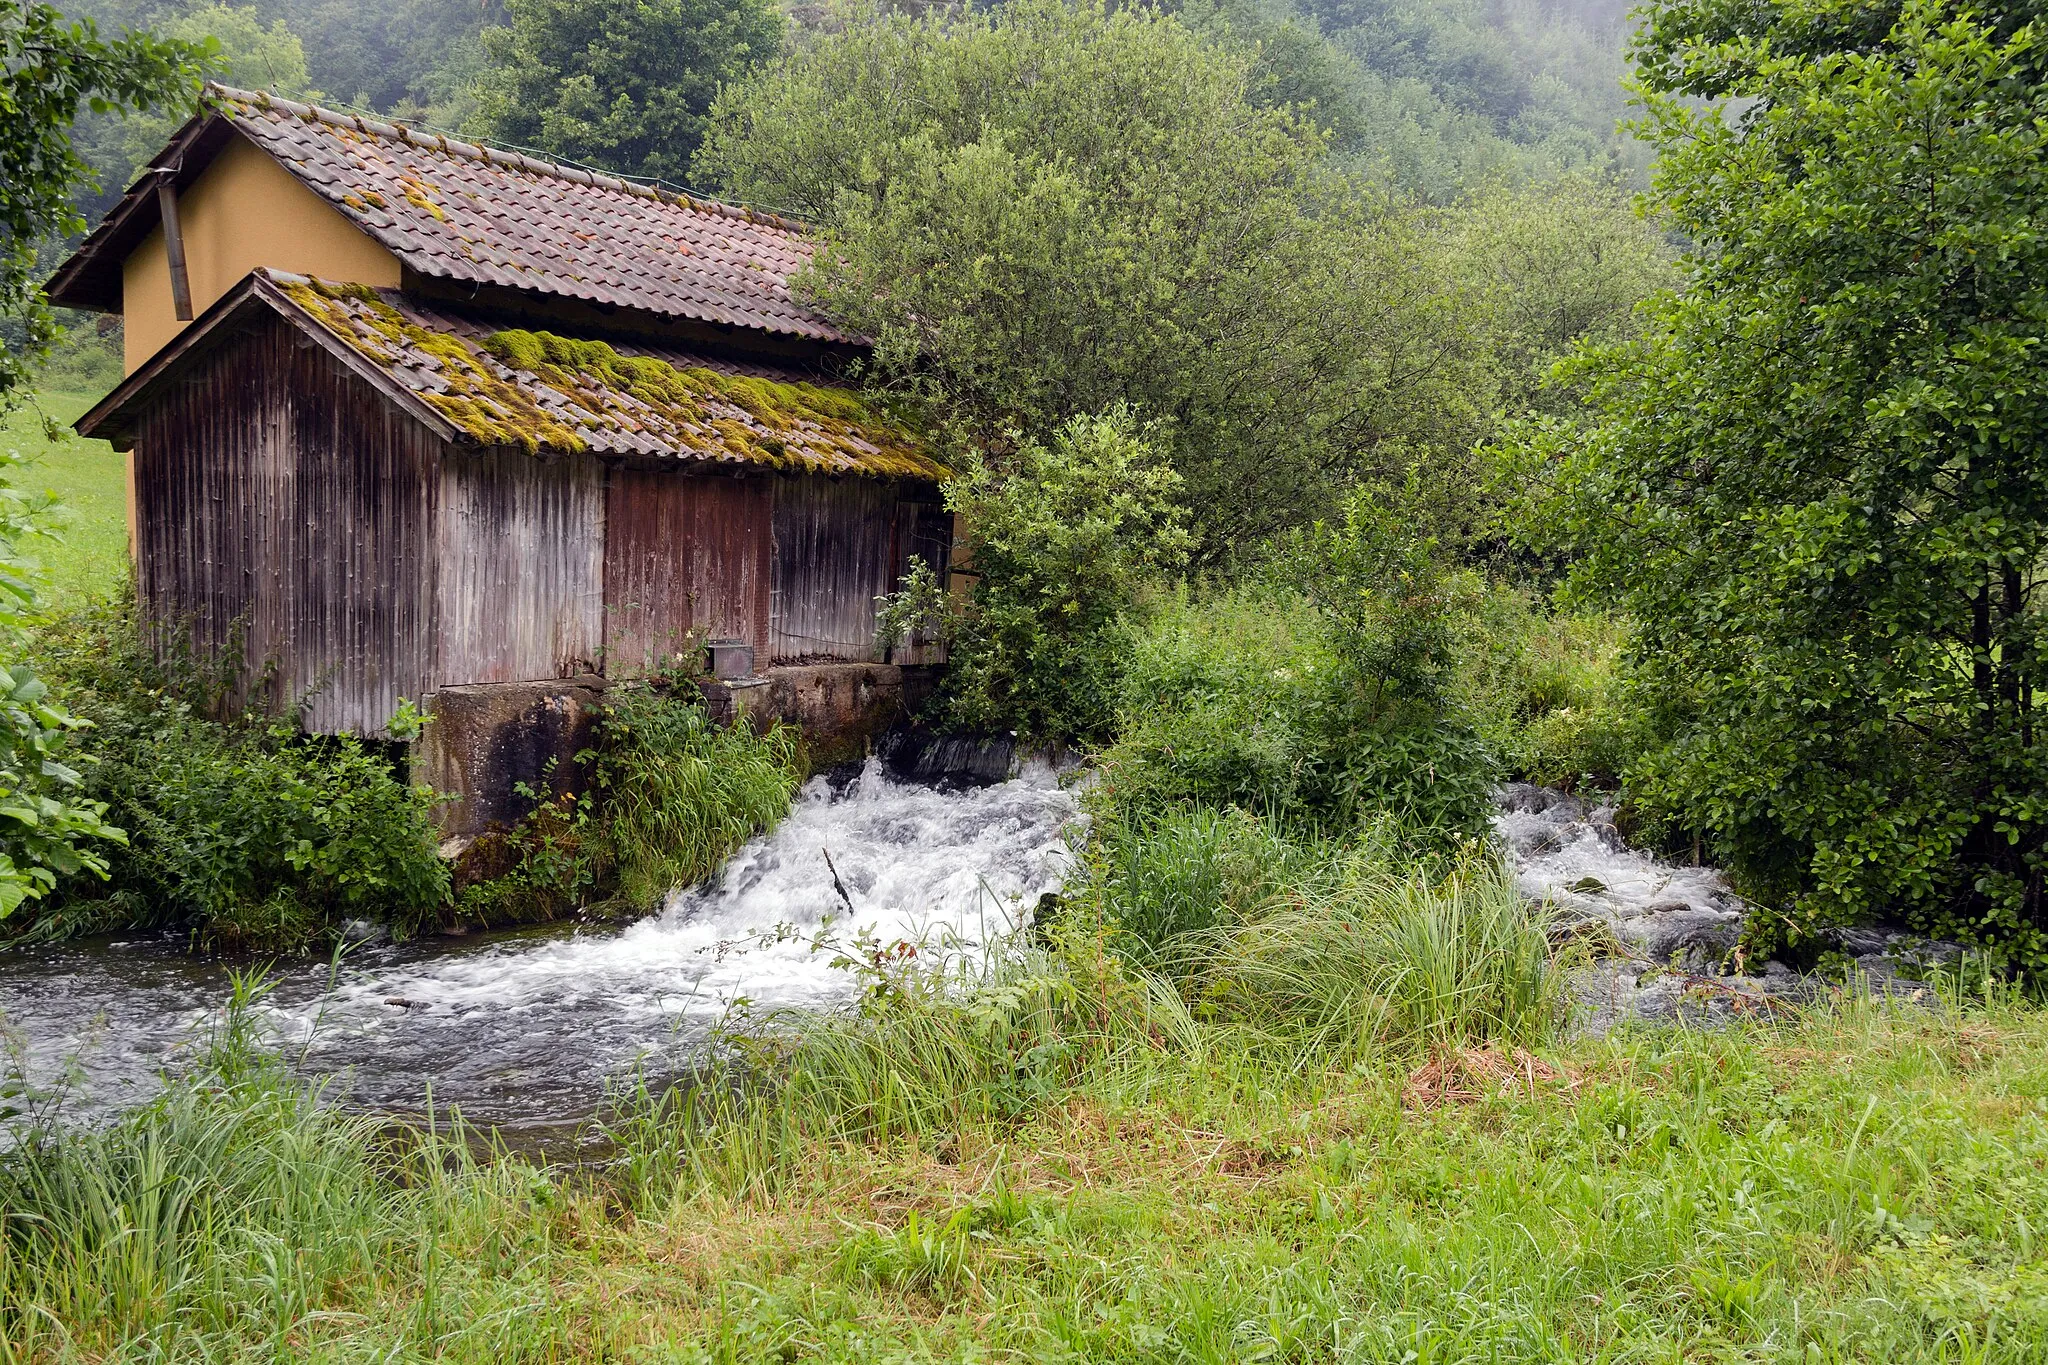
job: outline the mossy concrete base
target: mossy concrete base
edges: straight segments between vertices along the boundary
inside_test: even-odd
[[[574,679],[451,687],[435,692],[430,704],[432,720],[413,750],[412,777],[456,798],[439,808],[438,823],[450,857],[458,854],[481,833],[510,826],[532,809],[533,801],[518,788],[562,794],[584,790],[585,773],[574,757],[592,746],[597,709],[607,682],[601,676]],[[726,681],[703,679],[698,685],[715,720],[743,719],[761,729],[777,720],[799,726],[814,771],[865,757],[877,737],[906,718],[936,688],[940,667],[852,663],[771,668],[755,678]]]
[[[534,806],[519,787],[559,794],[582,791],[585,773],[574,757],[591,746],[597,705],[605,683],[601,677],[590,676],[574,679],[442,688],[431,698],[431,720],[413,750],[413,778],[455,798],[439,809],[441,835],[462,845],[485,830],[512,825]]]

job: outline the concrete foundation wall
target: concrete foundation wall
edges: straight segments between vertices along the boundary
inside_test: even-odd
[[[584,773],[574,756],[590,747],[606,680],[590,675],[578,679],[441,688],[431,699],[432,720],[414,747],[413,777],[457,798],[440,808],[439,821],[444,838],[462,841],[515,822],[533,806],[517,787],[559,794],[584,790]],[[763,728],[777,720],[799,726],[814,770],[864,757],[876,737],[902,720],[935,689],[940,668],[859,663],[772,667],[756,678],[726,682],[703,680],[699,685],[713,718],[728,722],[739,719]]]
[[[519,792],[519,786],[560,794],[584,789],[584,773],[574,756],[590,747],[604,679],[593,677],[537,683],[506,683],[442,688],[431,697],[431,720],[414,747],[413,778],[457,799],[440,807],[438,819],[444,837],[466,840],[491,828],[509,826],[533,808],[533,801]]]

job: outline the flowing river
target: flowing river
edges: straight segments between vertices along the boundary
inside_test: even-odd
[[[1042,764],[993,786],[951,791],[898,781],[873,760],[842,788],[813,778],[777,830],[746,845],[711,885],[674,895],[661,913],[623,927],[564,928],[350,951],[339,964],[295,964],[276,971],[266,1010],[293,1058],[309,1073],[336,1076],[357,1104],[418,1113],[428,1102],[510,1130],[551,1128],[591,1113],[606,1082],[637,1065],[660,1073],[742,1000],[758,1008],[829,1002],[846,994],[848,975],[813,945],[828,920],[831,940],[850,944],[865,931],[885,943],[926,941],[969,953],[1012,927],[1041,894],[1058,890],[1070,864],[1069,830],[1080,817],[1075,796]],[[75,1061],[78,1081],[67,1112],[98,1114],[143,1098],[229,992],[228,965],[187,956],[159,938],[52,947],[0,955],[0,1005],[35,1078],[49,1083]]]
[[[265,1009],[296,1063],[309,1074],[335,1077],[354,1103],[399,1111],[455,1106],[473,1120],[542,1137],[591,1114],[609,1083],[636,1066],[656,1077],[688,1064],[692,1048],[737,1004],[760,1009],[844,1000],[850,979],[818,941],[921,941],[970,955],[1017,925],[1042,894],[1058,890],[1072,863],[1069,841],[1082,818],[1075,795],[1043,764],[997,784],[957,791],[899,781],[872,758],[851,783],[812,779],[779,829],[746,845],[711,884],[674,895],[661,913],[627,926],[573,927],[354,950],[335,964],[295,964],[277,971]],[[1625,847],[1609,810],[1518,783],[1502,789],[1495,831],[1527,897],[1546,903],[1558,926],[1592,934],[1601,958],[1573,982],[1584,1026],[1751,1011],[1825,987],[1778,963],[1744,964],[1734,952],[1745,907],[1713,869],[1672,865]],[[77,1118],[107,1113],[147,1096],[229,992],[228,965],[188,956],[160,938],[64,946],[0,955],[0,1007],[32,1077],[46,1084],[70,1070],[77,1078],[65,1112]],[[1893,983],[1893,968],[1916,947],[1898,934],[1847,930],[1840,946],[1874,984]]]

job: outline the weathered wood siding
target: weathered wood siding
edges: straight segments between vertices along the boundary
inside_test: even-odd
[[[435,685],[434,505],[438,491],[436,438],[385,403],[281,321],[273,318],[200,358],[141,421],[134,446],[139,599],[172,648],[180,638],[204,660],[240,652],[247,702],[282,713],[297,708],[306,727],[317,732],[380,733],[402,697],[421,700]]]
[[[643,676],[667,663],[691,639],[742,639],[754,645],[758,663],[766,664],[770,607],[772,478],[612,468],[607,496],[605,563],[606,673],[613,678]]]
[[[899,500],[896,505],[896,581],[899,585],[910,571],[912,558],[921,559],[931,569],[939,586],[948,584],[954,516],[936,501]],[[938,664],[946,661],[946,647],[926,633],[920,633],[901,644],[889,655],[892,662],[907,664]]]
[[[910,500],[913,487],[876,479],[798,476],[779,478],[775,484],[773,601],[770,634],[774,661],[880,661],[882,653],[875,640],[875,598],[896,590],[912,552],[925,555],[944,581],[951,525],[938,508]],[[913,649],[903,662],[921,662],[929,651]]]
[[[602,638],[605,528],[604,467],[595,457],[544,458],[514,449],[447,449],[443,457],[439,537],[441,637],[437,680],[443,685],[538,681],[572,676],[598,668]]]

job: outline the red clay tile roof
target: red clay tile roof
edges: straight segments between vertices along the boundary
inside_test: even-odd
[[[949,476],[910,432],[848,390],[793,373],[657,348],[622,346],[531,331],[494,331],[488,324],[426,305],[397,291],[323,282],[279,271],[260,270],[189,329],[192,345],[260,299],[299,325],[336,339],[329,348],[401,405],[457,441],[624,456],[749,465],[788,471],[941,481]],[[80,429],[125,429],[135,404],[161,377],[152,361],[81,420]]]
[[[689,199],[594,173],[264,95],[212,86],[209,101],[240,130],[421,275],[561,294],[600,303],[827,340],[853,339],[790,298],[788,278],[808,261],[811,248],[788,221],[708,201]]]
[[[223,118],[421,276],[566,296],[601,304],[830,342],[860,341],[790,297],[788,278],[805,264],[812,250],[797,225],[778,217],[658,190],[576,168],[260,94],[209,84],[202,114],[173,141],[169,161],[213,142],[205,126]],[[52,299],[93,307],[105,283],[73,279],[91,263],[101,236],[130,237],[125,200],[52,281]],[[145,215],[154,199],[141,182],[128,196]]]

